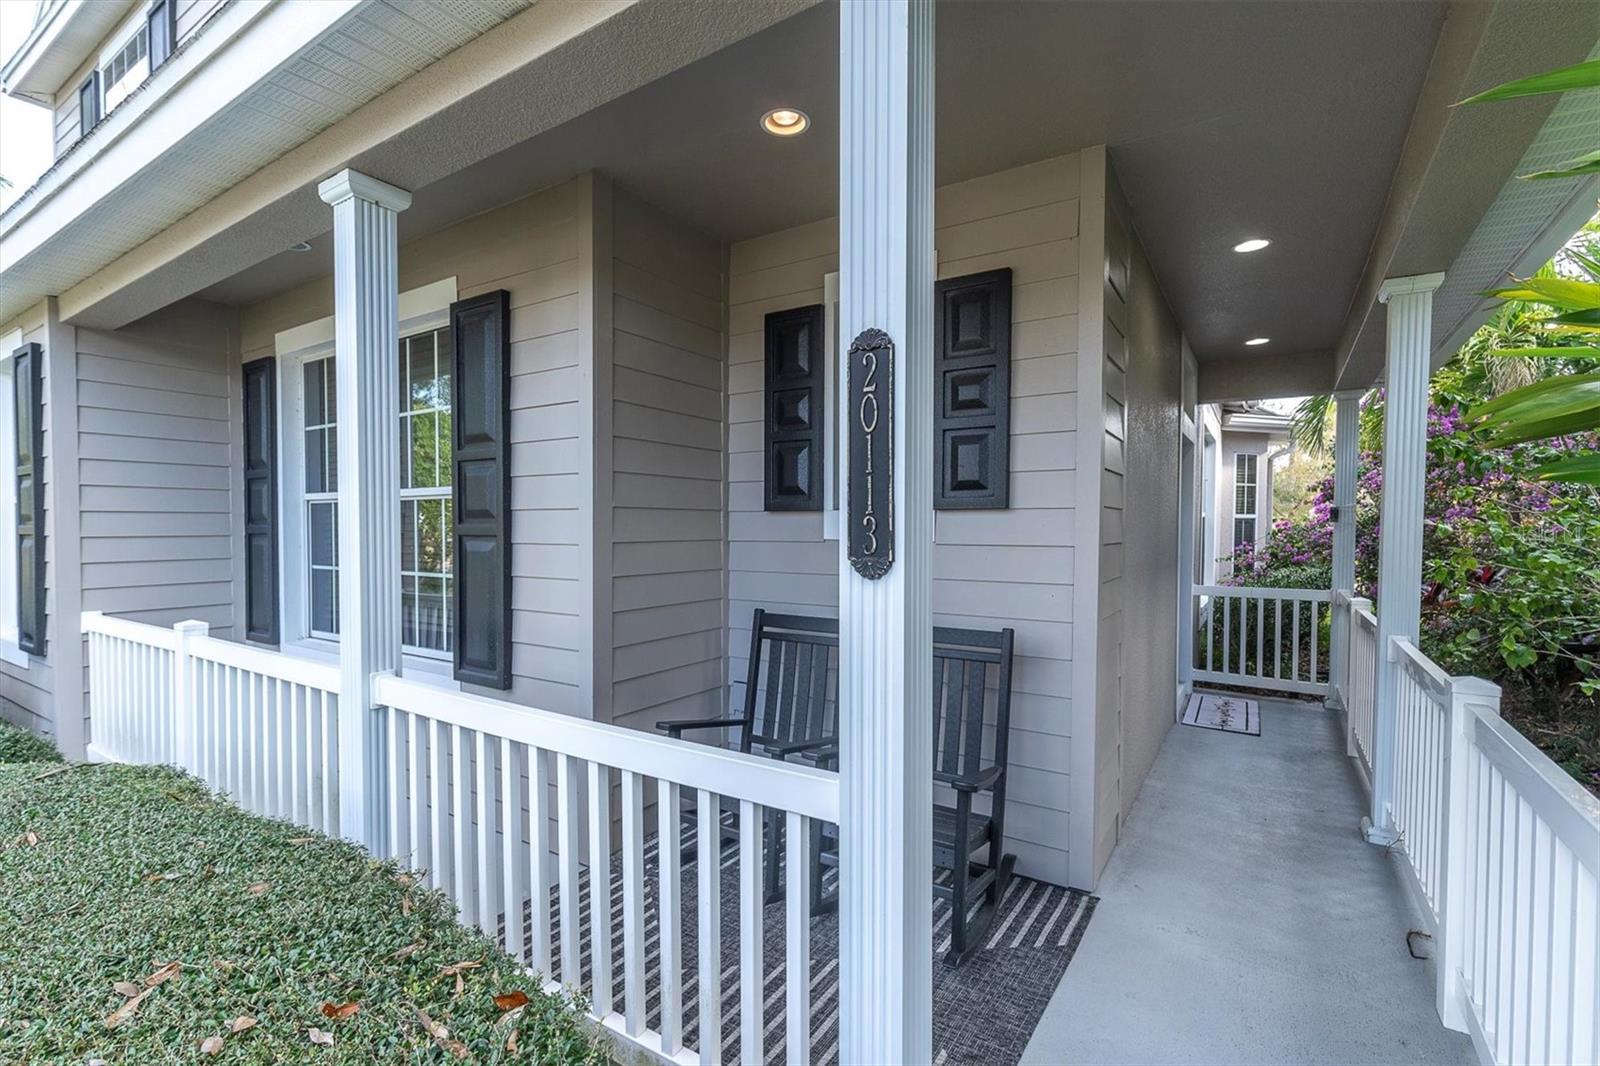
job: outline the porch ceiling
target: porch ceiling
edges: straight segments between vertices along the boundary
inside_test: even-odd
[[[939,14],[937,180],[945,184],[1105,142],[1162,285],[1202,365],[1202,392],[1219,399],[1332,387],[1336,368],[1371,382],[1374,339],[1381,353],[1382,315],[1371,315],[1375,276],[1449,268],[1543,124],[1552,104],[1526,100],[1491,118],[1446,110],[1465,90],[1557,63],[1551,40],[1578,59],[1595,43],[1600,9],[1579,0],[1403,3],[1312,0],[1124,3],[1108,0],[1050,4],[973,0],[942,4]],[[548,131],[419,188],[401,222],[402,238],[416,237],[593,167],[706,232],[731,241],[833,215],[837,205],[837,11],[822,3]],[[326,235],[306,254],[281,255],[204,290],[213,301],[241,304],[331,271]],[[768,137],[756,127],[759,114],[779,104],[801,107],[813,118],[812,132],[788,142]],[[1530,255],[1555,209],[1543,203],[1500,239],[1500,246]],[[1265,252],[1238,256],[1231,245],[1256,234],[1274,240]],[[1272,338],[1261,349],[1242,347],[1255,335]],[[1474,159],[1483,166],[1470,181],[1461,172]],[[1490,273],[1510,265],[1490,253]]]

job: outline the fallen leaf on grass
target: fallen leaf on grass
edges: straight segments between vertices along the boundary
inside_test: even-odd
[[[465,987],[464,972],[479,968],[483,965],[482,960],[469,960],[446,966],[441,971],[441,976],[455,976],[454,996],[458,997],[462,995]]]
[[[420,942],[415,942],[397,949],[393,954],[393,958],[398,960],[406,958],[422,949],[424,945]]]
[[[151,993],[152,989],[146,989],[125,1000],[123,1005],[106,1017],[104,1024],[108,1030],[113,1030],[124,1024],[134,1016],[143,1000]]]
[[[309,1029],[307,1035],[311,1043],[320,1046],[328,1047],[333,1045],[334,1041],[333,1034],[314,1027]]]
[[[519,1030],[513,1029],[508,1036],[505,1045],[505,1049],[508,1054],[515,1054],[517,1049],[519,1034]]]
[[[159,966],[156,971],[145,978],[144,983],[146,990],[153,989],[178,974],[181,969],[181,962],[173,961]]]
[[[254,1017],[246,1015],[235,1018],[230,1024],[229,1028],[232,1033],[237,1034],[244,1032],[254,1027],[258,1024],[258,1020]]]
[[[247,887],[244,891],[253,896],[259,896],[269,890],[270,886],[267,882],[257,882]]]
[[[67,764],[44,772],[36,776],[33,780],[38,781],[47,779],[69,771],[74,768],[74,764]]]
[[[180,872],[174,871],[170,872],[146,875],[145,880],[148,883],[152,883],[176,880],[182,876]]]
[[[452,1039],[448,1029],[441,1024],[437,1023],[424,1011],[420,1007],[415,1007],[416,1012],[429,1035],[441,1049],[459,1059],[464,1059],[468,1057],[468,1050],[462,1042]]]
[[[529,1003],[529,998],[525,992],[517,990],[512,992],[492,997],[495,1005],[500,1011],[512,1011]]]
[[[412,903],[410,894],[409,892],[402,896],[401,903],[402,916],[409,916],[412,911]]]
[[[142,990],[141,986],[132,982],[124,981],[119,981],[114,983],[113,988],[117,993],[127,998],[131,998],[139,995]]]
[[[349,1018],[359,1011],[360,1007],[359,1003],[355,1001],[351,1001],[341,1004],[336,1004],[332,1002],[326,1002],[322,1005],[321,1010],[324,1016],[333,1020],[343,1020]]]
[[[36,846],[39,842],[39,836],[33,831],[27,831],[0,847],[0,851],[7,847]]]
[[[211,1035],[201,1042],[199,1049],[202,1054],[210,1056],[214,1056],[218,1054],[222,1051],[224,1042],[222,1037],[218,1035]]]
[[[291,845],[303,845],[315,842],[317,838],[312,836],[305,836],[287,839],[287,843]]]

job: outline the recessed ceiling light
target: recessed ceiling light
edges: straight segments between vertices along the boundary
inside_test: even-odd
[[[311,250],[310,243],[301,241],[290,246],[288,250],[294,252],[307,252]]]
[[[775,136],[788,137],[800,134],[808,128],[810,120],[804,112],[791,108],[776,108],[765,113],[760,120],[761,127],[767,132]]]
[[[1270,245],[1271,241],[1263,238],[1251,238],[1243,241],[1233,247],[1234,251],[1240,253],[1247,253],[1260,250]]]
[[[1270,338],[1263,337],[1251,338],[1244,343],[1248,346],[1259,346],[1269,343]]]

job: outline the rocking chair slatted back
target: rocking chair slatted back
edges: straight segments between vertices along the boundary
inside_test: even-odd
[[[935,765],[941,777],[970,778],[992,765],[1006,766],[1010,707],[1012,630],[990,631],[935,626],[933,642],[933,676]],[[985,759],[983,749],[986,695],[993,669],[996,693],[995,742],[991,758]]]
[[[836,666],[837,622],[832,619],[770,613],[758,608],[752,618],[752,639],[743,713],[750,726],[742,731],[741,750],[834,738],[836,732],[835,704],[830,699],[829,677]]]

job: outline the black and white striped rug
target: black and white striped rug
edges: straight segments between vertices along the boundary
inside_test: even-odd
[[[1017,1063],[1083,936],[1098,897],[1018,876],[1011,878],[998,912],[978,948],[959,969],[943,962],[950,940],[950,903],[936,899],[933,905],[933,1043],[936,1065]],[[810,919],[811,1004],[813,1063],[827,1064],[839,1061],[838,915],[830,912]],[[738,848],[728,839],[721,852],[722,1058],[730,1063],[740,1060],[739,891]],[[785,1062],[786,934],[784,903],[779,901],[763,907],[766,1062]],[[683,1042],[699,1050],[699,1017],[697,868],[691,857],[695,831],[686,825],[681,891]],[[645,923],[648,1027],[660,1028],[659,890],[655,835],[646,839]],[[621,858],[612,858],[613,1009],[621,1010],[624,999]],[[580,875],[582,990],[591,991],[588,867]],[[554,918],[551,931],[553,978],[571,984],[560,972],[559,928]],[[523,906],[524,943],[531,931],[531,904]],[[831,892],[836,873],[828,870],[823,887]],[[558,915],[559,889],[552,889],[552,912]]]

